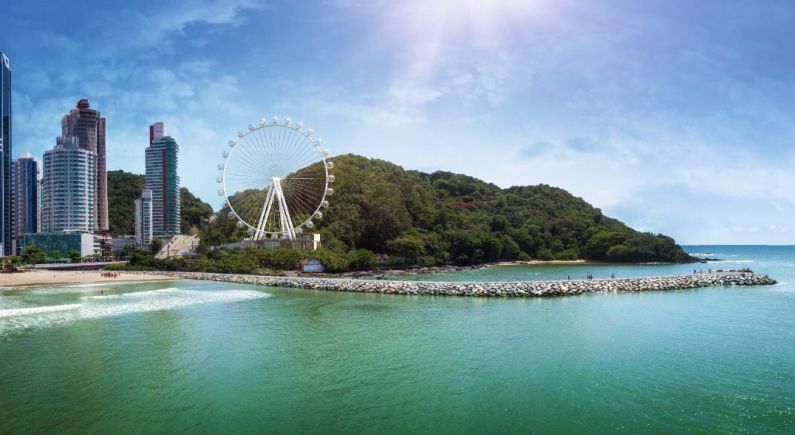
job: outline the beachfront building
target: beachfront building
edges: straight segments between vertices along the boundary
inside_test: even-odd
[[[56,146],[44,153],[41,205],[41,231],[47,233],[76,230],[93,234],[96,227],[95,186],[95,153],[80,147],[78,137],[59,137]]]
[[[11,88],[11,74],[9,58],[4,53],[0,52],[0,257],[11,254],[12,225],[11,192],[11,175],[12,149]]]
[[[29,234],[25,234],[22,243],[23,246],[35,246],[43,250],[47,260],[57,261],[69,257],[70,252],[79,252],[81,257],[86,257],[95,256],[99,254],[100,247],[93,234],[77,231],[61,231],[57,232],[46,232]]]
[[[19,254],[19,248],[25,233],[36,233],[38,229],[39,210],[38,201],[38,161],[26,152],[22,157],[13,161],[11,174],[12,194],[12,253]]]
[[[62,117],[62,137],[66,138],[71,137],[77,138],[76,144],[79,148],[94,153],[93,172],[93,192],[94,198],[92,202],[94,209],[94,227],[90,231],[103,232],[109,230],[106,161],[106,118],[101,116],[100,112],[91,108],[88,99],[81,99],[73,109]]]
[[[163,123],[154,123],[150,128],[150,146],[145,149],[145,160],[146,176],[145,189],[150,190],[152,194],[152,232],[154,237],[167,237],[180,234],[180,180],[177,174],[179,146],[173,138],[167,135]]]
[[[153,236],[152,217],[152,191],[148,189],[144,189],[141,198],[135,199],[135,240],[137,245],[142,246],[148,245],[151,241]]]

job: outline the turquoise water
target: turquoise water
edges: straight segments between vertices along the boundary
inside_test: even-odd
[[[689,291],[579,296],[547,299],[487,299],[346,294],[185,281],[4,291],[0,297],[0,433],[281,432],[354,433],[692,432],[792,432],[795,417],[795,247],[689,247],[733,262],[707,267],[748,267],[780,279],[782,285],[753,288],[714,288]],[[604,270],[592,266],[491,268],[463,274],[480,279],[518,279],[588,273],[627,276],[692,270],[692,266],[614,266]]]

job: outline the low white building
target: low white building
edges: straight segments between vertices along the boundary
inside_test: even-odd
[[[325,268],[321,262],[316,259],[307,259],[301,261],[302,272],[309,273],[320,273],[325,272]]]

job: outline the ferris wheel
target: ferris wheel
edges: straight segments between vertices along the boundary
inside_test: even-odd
[[[221,186],[217,194],[224,197],[229,208],[229,216],[238,219],[238,226],[246,227],[251,240],[282,238],[293,240],[306,229],[313,229],[315,222],[324,216],[321,210],[330,206],[327,198],[335,192],[329,185],[335,181],[330,171],[335,166],[329,159],[329,152],[321,148],[322,139],[313,137],[312,130],[305,129],[301,123],[294,123],[288,118],[281,120],[275,117],[269,122],[262,118],[257,125],[248,125],[248,132],[239,132],[236,139],[228,142],[229,149],[223,152],[223,160],[218,166],[220,173],[216,179]]]

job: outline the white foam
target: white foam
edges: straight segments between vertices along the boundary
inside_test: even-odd
[[[62,305],[30,307],[0,310],[0,318],[24,315],[30,315],[42,313],[48,313],[69,310],[80,308],[83,304],[65,304]]]
[[[0,310],[0,336],[5,331],[35,327],[44,327],[67,324],[84,319],[95,319],[136,313],[178,309],[196,305],[235,302],[270,297],[268,293],[252,290],[199,291],[173,288],[119,294],[88,296],[79,298],[84,303],[76,304],[18,308]]]
[[[141,284],[146,282],[144,281],[121,281],[119,282],[107,282],[99,283],[81,284],[64,286],[64,288],[82,288],[103,287],[116,285],[137,284]]]

